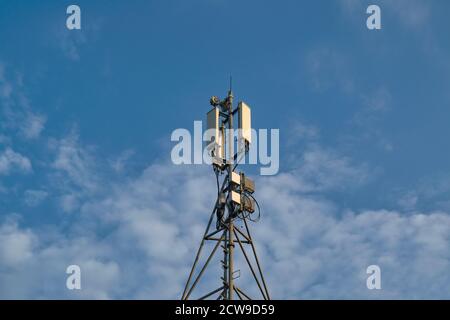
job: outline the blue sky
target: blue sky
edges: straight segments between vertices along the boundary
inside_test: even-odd
[[[223,0],[163,1],[78,1],[82,15],[82,29],[69,31],[66,27],[68,1],[17,2],[4,0],[0,2],[0,298],[178,298],[208,214],[213,205],[215,180],[208,166],[175,166],[170,162],[171,132],[177,128],[193,129],[193,120],[204,120],[210,95],[225,95],[232,74],[235,97],[252,105],[254,128],[280,128],[280,173],[272,177],[256,177],[256,167],[248,168],[255,174],[263,219],[253,227],[273,297],[284,299],[307,298],[450,298],[450,150],[448,141],[450,112],[450,55],[448,0],[355,1],[227,1]],[[83,271],[83,290],[76,292],[65,289],[66,266],[79,263]],[[371,264],[381,265],[384,289],[370,292],[365,286],[365,268]],[[382,14],[382,30],[370,32],[366,26],[368,4],[379,4]]]

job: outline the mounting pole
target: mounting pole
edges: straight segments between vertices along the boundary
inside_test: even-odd
[[[233,282],[233,272],[234,274],[233,263],[234,243],[233,236],[234,226],[233,222],[234,206],[232,202],[230,202],[229,214],[228,225],[228,251],[229,259],[228,292],[228,300],[233,300],[233,293],[234,289]],[[229,125],[228,150],[229,148],[228,173],[228,186],[229,198],[231,198],[231,177],[233,169],[234,144],[233,119],[233,95],[230,87],[228,94],[228,115],[229,119],[228,121]]]

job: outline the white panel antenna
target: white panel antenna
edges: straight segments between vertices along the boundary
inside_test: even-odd
[[[207,130],[213,130],[212,137],[211,141],[208,141],[208,147],[207,147],[214,162],[216,161],[221,162],[224,157],[224,141],[223,133],[220,127],[220,112],[218,107],[214,107],[212,110],[207,113]]]

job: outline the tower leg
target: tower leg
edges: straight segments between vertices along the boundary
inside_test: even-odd
[[[234,256],[233,258],[234,250],[234,242],[233,238],[234,226],[233,222],[230,218],[228,234],[229,234],[228,248],[229,254],[229,276],[228,283],[229,281],[228,294],[229,292],[228,298],[229,300],[233,300],[234,287],[233,279],[234,267],[233,262],[234,264]]]

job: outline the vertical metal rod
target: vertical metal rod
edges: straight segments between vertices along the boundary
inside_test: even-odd
[[[227,245],[228,233],[227,229],[223,232],[225,232],[225,236],[223,242],[223,249],[224,255],[223,266],[224,272],[223,277],[224,291],[224,295],[223,293],[224,300],[227,300],[228,298],[228,285],[229,287],[228,280],[228,249]]]
[[[233,167],[234,145],[233,118],[233,95],[230,87],[228,94],[228,123],[229,127],[228,144],[229,153],[228,176],[228,187],[229,197],[231,200],[231,179]],[[228,255],[229,259],[228,274],[228,299],[233,301],[233,295],[234,291],[233,286],[233,275],[234,271],[233,260],[233,249],[234,245],[233,236],[234,230],[233,219],[232,214],[233,216],[234,206],[232,205],[228,208],[229,212],[229,219],[228,242]]]
[[[229,244],[228,242],[229,250],[229,277],[229,300],[233,300],[234,287],[233,276],[234,268],[233,264],[234,262],[233,258],[234,248],[234,242],[233,237],[234,227],[233,222],[230,218],[229,238]]]

